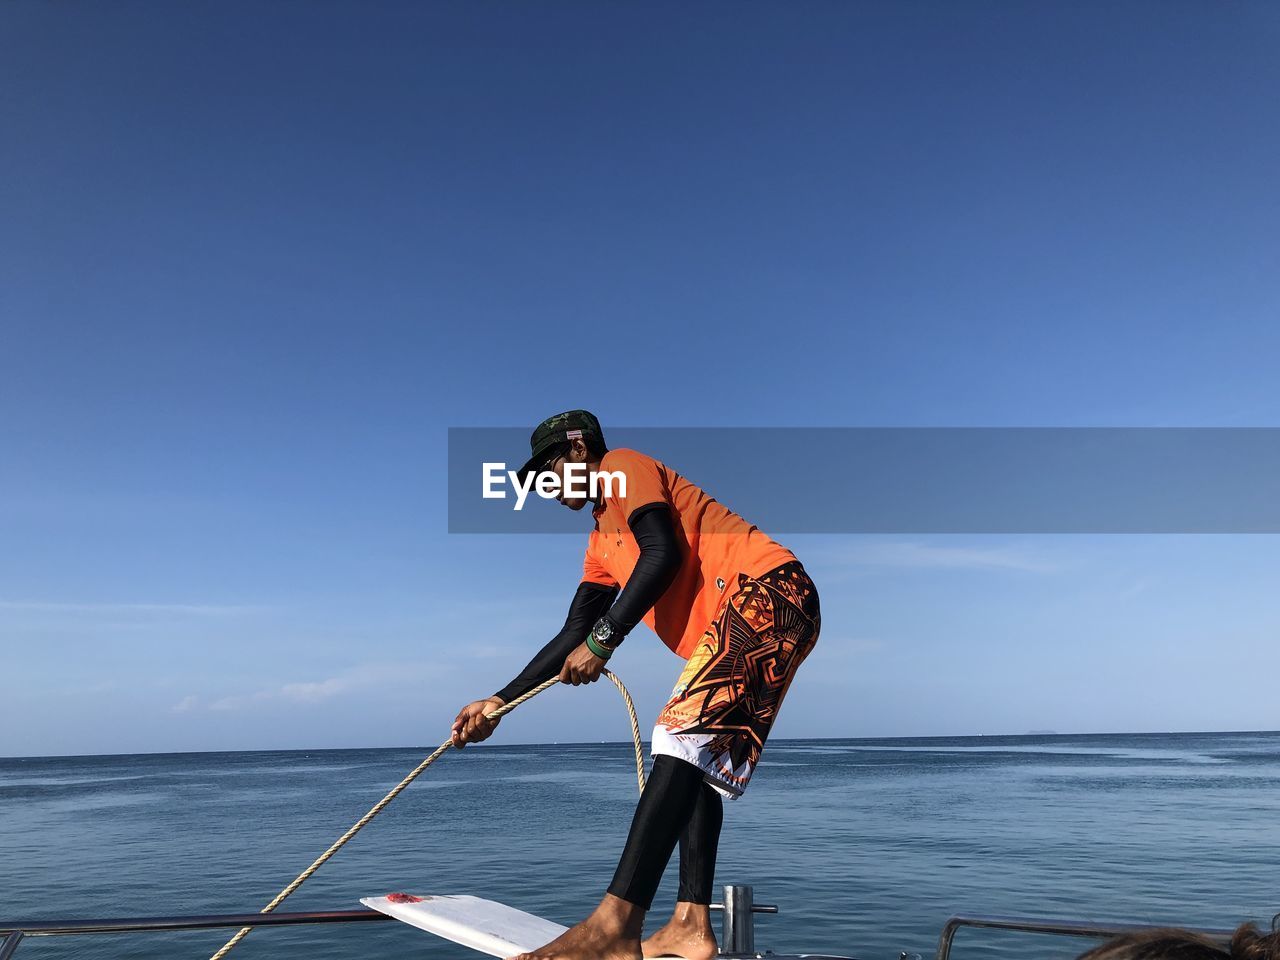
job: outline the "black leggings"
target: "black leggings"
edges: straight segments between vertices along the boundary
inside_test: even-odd
[[[723,814],[722,798],[704,779],[702,771],[692,764],[661,754],[656,759],[634,816],[627,842],[608,893],[649,910],[662,875],[678,840],[680,848],[680,884],[677,900],[699,904],[711,903],[714,872]]]

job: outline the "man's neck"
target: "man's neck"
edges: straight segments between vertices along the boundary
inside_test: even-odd
[[[597,514],[603,506],[602,500],[598,499],[599,493],[596,485],[588,482],[588,499],[593,505],[592,510],[593,514]],[[590,460],[585,461],[587,476],[589,478],[599,471],[602,461],[601,459]],[[596,494],[592,495],[592,490],[597,490]]]

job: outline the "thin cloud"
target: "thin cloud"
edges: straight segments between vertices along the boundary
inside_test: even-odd
[[[302,703],[317,703],[330,698],[362,684],[351,676],[339,676],[316,682],[297,682],[283,685],[278,692],[279,698]]]
[[[257,706],[276,704],[312,705],[355,692],[382,689],[407,684],[421,685],[426,679],[437,678],[447,669],[435,662],[407,663],[363,663],[341,673],[319,680],[296,680],[263,688],[248,693],[223,696],[207,701],[206,710],[217,712],[238,711]],[[204,701],[194,695],[188,695],[172,707],[175,712],[185,712],[199,708]]]
[[[0,611],[97,615],[108,614],[178,615],[207,617],[245,614],[262,611],[263,607],[240,605],[115,602],[99,603],[0,600]]]
[[[208,710],[218,712],[239,710],[253,702],[261,702],[269,698],[265,691],[261,691],[251,696],[236,695],[224,697],[211,701],[208,706]]]
[[[1142,577],[1132,581],[1126,586],[1120,590],[1120,595],[1126,597],[1133,597],[1145,592],[1152,586],[1153,580],[1149,577]]]

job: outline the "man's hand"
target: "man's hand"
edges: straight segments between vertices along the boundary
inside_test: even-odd
[[[488,720],[485,715],[500,708],[505,702],[497,696],[475,701],[463,707],[459,712],[452,726],[451,732],[453,745],[461,750],[467,743],[480,742],[488,738],[495,730],[500,720]]]
[[[566,659],[559,676],[560,682],[577,685],[594,682],[598,680],[605,665],[606,661],[592,653],[585,642],[575,649]]]

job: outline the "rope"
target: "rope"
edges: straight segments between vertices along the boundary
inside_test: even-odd
[[[271,913],[393,800],[423,772],[450,749],[453,741],[451,737],[425,759],[277,895],[259,912],[263,914]],[[620,679],[606,669],[602,672],[616,687],[623,698],[629,717],[635,751],[636,772],[639,789],[643,794],[645,783],[643,752],[638,721],[632,698]],[[485,716],[495,721],[557,683],[558,677],[547,681]],[[253,930],[252,926],[243,927],[209,959],[220,960]]]

